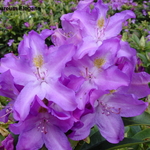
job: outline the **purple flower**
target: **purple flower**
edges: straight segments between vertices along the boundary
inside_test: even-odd
[[[30,27],[30,24],[27,22],[26,22],[23,24],[27,27]]]
[[[76,59],[81,58],[85,55],[87,54],[90,56],[94,54],[97,49],[102,43],[104,40],[117,36],[120,32],[122,28],[122,23],[126,20],[130,18],[135,18],[135,14],[132,11],[126,10],[119,13],[117,13],[113,16],[109,18],[106,17],[108,9],[107,5],[103,4],[100,0],[96,3],[95,3],[94,7],[92,10],[87,6],[82,9],[78,9],[72,13],[63,15],[61,18],[62,24],[62,26],[67,26],[65,25],[70,24],[78,29],[80,29],[80,33],[82,37],[82,41],[80,42],[78,46],[78,50],[75,55],[74,58]]]
[[[14,140],[13,138],[10,133],[5,139],[1,142],[5,149],[8,150],[14,150],[14,142],[13,144]]]
[[[148,42],[150,41],[150,35],[149,35],[146,37]]]
[[[37,26],[37,31],[39,31],[43,26],[43,25],[39,23]]]
[[[25,150],[23,149],[30,150],[36,150],[40,149],[43,145],[44,144],[48,149],[63,150],[72,150],[72,149],[67,137],[66,138],[65,132],[67,132],[73,124],[73,121],[70,119],[60,120],[49,113],[45,105],[44,107],[40,106],[40,108],[38,103],[34,104],[33,109],[37,110],[37,114],[32,112],[28,116],[24,121],[21,121],[16,124],[11,124],[10,127],[11,132],[12,132],[15,134],[19,134],[19,139],[16,148],[18,150]]]
[[[145,17],[147,14],[146,10],[143,9],[142,12],[142,13]]]
[[[150,75],[144,72],[135,73],[138,69],[136,67],[141,65],[136,56],[136,51],[126,42],[122,41],[120,33],[122,29],[122,25],[128,18],[135,18],[135,14],[131,11],[126,10],[109,17],[107,13],[109,7],[100,0],[93,2],[93,0],[88,0],[84,1],[80,1],[76,10],[72,13],[61,16],[62,29],[56,25],[56,29],[51,30],[45,29],[39,34],[34,31],[30,31],[28,35],[24,35],[23,39],[18,46],[18,56],[11,53],[6,54],[0,61],[0,94],[12,99],[0,112],[0,121],[5,122],[12,116],[18,122],[10,125],[10,131],[19,135],[16,150],[38,150],[44,145],[49,149],[68,150],[72,150],[67,136],[74,140],[82,140],[89,136],[91,128],[96,125],[104,138],[112,143],[117,143],[124,138],[124,125],[121,117],[131,117],[139,115],[147,108],[148,104],[140,99],[150,94],[150,90],[148,84],[150,81]],[[126,3],[133,3],[133,0],[111,0],[115,5],[115,9],[121,9],[121,6]],[[46,37],[50,37],[53,44],[48,47],[45,43]],[[13,142],[9,145],[7,138],[3,145],[11,146]],[[27,21],[24,26],[31,27]],[[32,2],[23,0],[22,3]],[[37,30],[41,29],[40,23]],[[44,21],[43,25],[48,23]]]
[[[73,132],[68,136],[74,140],[81,140],[86,138],[90,133],[90,129],[96,124],[102,136],[107,140],[112,143],[117,143],[122,140],[123,140],[124,136],[124,126],[121,117],[131,117],[139,115],[147,108],[148,104],[142,101],[138,100],[139,99],[149,95],[150,91],[148,84],[150,80],[150,75],[144,72],[138,73],[134,73],[136,61],[136,51],[129,46],[127,42],[120,41],[120,45],[119,50],[115,48],[111,51],[109,56],[109,49],[105,51],[108,53],[104,53],[105,50],[102,44],[101,48],[102,48],[99,52],[97,51],[91,58],[95,56],[96,57],[102,56],[102,58],[106,58],[103,64],[95,60],[95,64],[102,64],[100,68],[103,70],[98,74],[100,78],[102,71],[108,70],[108,74],[102,77],[104,81],[105,77],[115,73],[110,73],[108,68],[113,65],[113,57],[116,57],[116,65],[120,71],[128,76],[130,81],[127,85],[121,85],[117,87],[111,87],[112,84],[107,82],[111,81],[109,78],[106,83],[101,87],[102,84],[98,84],[98,88],[92,89],[88,94],[88,99],[90,103],[94,109],[94,112],[84,114],[82,111],[80,122],[79,120],[80,128],[75,124],[72,129]],[[98,80],[93,84],[99,83]],[[91,77],[91,84],[96,78],[93,81]],[[113,46],[116,44],[112,42]],[[108,49],[108,45],[106,44]],[[119,81],[118,79],[117,77],[117,81]],[[81,65],[84,66],[86,65]],[[108,83],[108,88],[107,86]]]
[[[109,92],[98,90],[96,90],[91,93],[90,100],[94,107],[95,107],[95,111],[96,112],[87,114],[82,117],[81,116],[81,121],[84,125],[79,128],[73,128],[73,132],[69,135],[70,138],[74,140],[80,140],[85,138],[89,135],[91,127],[92,127],[96,124],[102,136],[107,140],[112,143],[117,143],[122,140],[123,140],[124,136],[124,125],[122,120],[121,117],[131,117],[139,115],[147,108],[148,104],[142,101],[139,101],[136,96],[132,95],[133,94],[128,94],[122,90],[122,92],[119,92],[119,88],[118,90],[110,90]]]
[[[0,75],[0,95],[6,97],[13,99],[16,98],[16,97],[19,93],[16,87],[15,88],[15,84],[13,80],[14,80],[13,76],[11,75],[10,70],[9,70],[1,74]]]
[[[136,20],[134,19],[133,19],[131,21],[134,25]]]
[[[10,47],[14,41],[14,39],[10,39],[8,43],[7,43]]]
[[[78,108],[82,110],[87,102],[87,97],[91,89],[99,89],[108,90],[115,89],[123,85],[126,86],[128,85],[129,81],[127,76],[115,66],[115,58],[117,54],[120,42],[118,39],[110,39],[105,41],[104,41],[102,45],[101,45],[93,56],[89,57],[87,55],[82,58],[83,59],[77,60],[78,61],[73,60],[66,65],[65,71],[64,71],[66,76],[70,76],[72,80],[69,82],[67,86],[75,90],[78,103]],[[112,73],[115,77],[114,79],[112,75]],[[79,87],[81,88],[76,88]]]
[[[11,5],[9,3],[13,0],[4,0],[3,4],[5,7]]]
[[[13,113],[13,107],[14,101],[11,101],[11,102],[6,105],[8,106],[5,106],[5,108],[1,110],[0,111],[0,122],[4,122],[4,123],[8,122],[9,116],[9,115]]]
[[[10,29],[14,28],[10,25],[6,26],[6,29]]]
[[[61,72],[65,66],[66,62],[70,61],[74,53],[75,49],[73,45],[64,45],[58,48],[52,54],[48,49],[43,38],[35,32],[31,31],[28,36],[24,36],[24,40],[19,44],[18,52],[19,50],[19,56],[16,56],[11,53],[6,55],[5,58],[1,58],[1,64],[0,71],[3,72],[9,70],[14,78],[14,82],[19,85],[24,86],[15,101],[14,106],[15,112],[16,110],[15,117],[16,119],[21,120],[25,119],[29,112],[31,103],[32,103],[36,95],[42,100],[45,98],[56,103],[62,108],[69,111],[74,110],[76,106],[74,91],[71,90],[60,83],[58,79],[60,78]]]

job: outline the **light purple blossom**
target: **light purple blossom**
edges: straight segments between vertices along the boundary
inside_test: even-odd
[[[5,149],[8,150],[14,150],[14,139],[10,133],[5,139],[1,142]]]
[[[22,120],[25,119],[28,114],[30,109],[30,105],[33,101],[36,95],[41,99],[47,98],[48,100],[53,101],[59,105],[65,110],[74,110],[76,105],[74,92],[61,84],[58,79],[61,75],[61,70],[65,67],[65,63],[70,60],[74,53],[75,49],[73,45],[64,45],[58,48],[55,52],[51,53],[46,46],[43,38],[35,32],[31,31],[28,36],[24,36],[24,40],[20,43],[18,51],[19,55],[18,57],[11,53],[6,55],[5,58],[1,58],[1,72],[5,72],[9,69],[14,78],[14,82],[20,85],[24,86],[24,87],[18,96],[14,104],[16,112],[15,117]]]
[[[135,14],[131,11],[126,10],[107,17],[108,6],[101,1],[95,2],[91,0],[80,1],[76,9],[73,13],[66,14],[61,17],[62,28],[58,28],[58,24],[54,30],[45,29],[39,34],[33,30],[24,36],[18,47],[18,56],[11,53],[6,54],[0,61],[0,95],[10,98],[10,102],[0,111],[0,121],[5,122],[12,116],[17,123],[11,124],[9,128],[13,134],[19,135],[18,141],[16,146],[16,150],[36,150],[41,149],[44,143],[47,149],[62,150],[72,150],[68,137],[74,140],[82,140],[89,136],[91,128],[96,124],[102,136],[108,141],[112,143],[117,143],[124,139],[124,125],[121,117],[131,117],[139,115],[147,108],[148,104],[140,99],[150,94],[150,90],[148,84],[150,81],[150,75],[145,72],[139,71],[137,67],[141,65],[136,56],[136,50],[130,47],[129,43],[122,41],[120,33],[122,29],[122,25],[128,18],[135,18]],[[119,3],[133,3],[133,1],[124,0],[126,1],[115,1],[117,10],[121,8]],[[49,46],[45,44],[45,39],[49,37],[53,44]],[[38,31],[42,28],[41,24],[38,24]],[[91,4],[93,7],[91,10]]]
[[[10,46],[13,44],[14,40],[15,39],[10,39],[8,43],[6,43]]]
[[[143,8],[142,13],[145,17],[147,14],[146,10],[144,9]]]
[[[18,150],[25,150],[23,149],[30,150],[36,150],[40,149],[44,143],[48,149],[71,150],[73,150],[72,149],[67,137],[66,138],[65,132],[68,131],[73,124],[73,121],[70,119],[60,120],[49,113],[48,114],[47,106],[43,104],[42,103],[43,107],[37,102],[35,102],[32,110],[34,110],[34,112],[32,111],[24,121],[21,121],[15,124],[10,125],[10,130],[15,134],[19,134],[19,137],[18,142],[16,148]],[[45,103],[47,103],[46,100]]]
[[[25,22],[24,24],[26,27],[30,27],[30,26],[29,22]]]
[[[131,18],[135,18],[135,16],[133,12],[131,11],[125,10],[127,11],[122,11],[121,13],[117,13],[113,16],[109,18],[106,17],[106,16],[108,9],[107,5],[103,4],[100,0],[94,5],[94,7],[91,11],[88,5],[86,4],[84,8],[82,5],[82,9],[78,9],[72,13],[66,14],[61,17],[62,25],[65,26],[68,24],[72,24],[70,25],[78,29],[80,29],[80,33],[82,37],[82,41],[79,41],[78,50],[75,55],[74,57],[75,59],[80,58],[81,58],[86,54],[88,54],[90,56],[94,54],[97,49],[102,43],[105,40],[118,35],[122,29],[122,23],[128,19]],[[87,3],[90,4],[91,2]],[[73,34],[74,36],[74,31]]]

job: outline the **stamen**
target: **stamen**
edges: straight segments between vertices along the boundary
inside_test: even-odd
[[[97,23],[98,28],[97,26],[96,29],[96,40],[97,38],[96,43],[97,43],[102,40],[103,40],[103,38],[105,35],[105,31],[109,23],[110,18],[108,15],[108,18],[106,22],[106,24],[104,18],[100,18]]]
[[[47,70],[41,71],[41,69],[37,67],[37,69],[36,67],[37,71],[33,72],[37,78],[37,80],[45,80],[45,78],[47,74]]]
[[[99,68],[105,63],[105,59],[101,58],[97,59],[94,60],[94,65],[98,68]]]
[[[97,23],[98,27],[101,28],[104,26],[104,18],[100,18]]]
[[[105,114],[107,116],[111,114],[112,113],[116,114],[120,114],[121,110],[121,108],[109,107],[108,108],[107,104],[103,104],[101,101],[100,103],[102,110],[102,114]]]
[[[111,90],[109,91],[110,93],[109,94],[115,93],[117,91],[115,90]]]
[[[67,38],[73,37],[77,34],[70,31],[66,33],[65,32],[63,33],[62,34],[58,27],[58,24],[56,24],[56,28],[60,35],[61,35],[66,38]]]
[[[37,55],[37,56],[33,58],[33,62],[36,67],[39,68],[43,65],[44,61],[43,60],[43,56],[41,55]]]
[[[47,129],[48,121],[49,123],[48,119],[45,118],[41,121],[40,122],[37,128],[39,129],[37,130],[42,132],[41,133],[47,134],[48,130]]]
[[[6,109],[6,114],[5,114],[2,116],[0,118],[4,118],[5,117],[14,111],[11,109],[13,108],[9,107]]]

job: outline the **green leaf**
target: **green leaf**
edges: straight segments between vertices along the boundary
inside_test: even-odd
[[[140,43],[140,42],[139,38],[134,34],[132,36],[132,40],[138,47]]]
[[[124,124],[125,126],[129,126],[144,125],[150,125],[150,114],[146,112],[144,112],[144,113],[140,115],[135,117],[123,118]]]
[[[93,149],[88,149],[91,150],[115,150],[119,148],[121,148],[130,147],[135,145],[145,143],[150,141],[144,141],[139,139],[129,138],[124,138],[124,140],[117,144],[112,144],[106,141],[103,142],[99,145]]]
[[[141,131],[141,127],[139,126],[126,126],[129,128],[127,132],[127,137],[129,137],[127,138],[132,137],[136,134]]]
[[[138,53],[137,52],[137,56],[141,59],[144,64],[147,64],[148,61],[146,56],[144,54]]]
[[[146,50],[150,52],[150,41],[148,42],[146,42],[145,49]]]
[[[7,103],[8,98],[1,96],[0,97],[0,102],[2,105],[6,105],[8,102]],[[0,109],[1,109],[1,108],[0,107]]]
[[[150,139],[150,128],[146,128],[148,129],[145,129],[139,132],[132,137],[132,138],[137,139],[145,140],[146,139]]]

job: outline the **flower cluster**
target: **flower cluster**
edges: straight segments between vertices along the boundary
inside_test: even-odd
[[[133,0],[110,0],[110,2],[108,3],[110,7],[114,10],[121,10],[123,5],[134,6],[132,7],[137,6],[137,3],[133,2]]]
[[[150,75],[145,72],[135,72],[137,62],[136,51],[130,47],[128,43],[121,40],[121,35],[119,35],[122,29],[122,23],[130,18],[135,18],[134,12],[126,10],[109,17],[107,15],[108,7],[100,0],[95,3],[91,0],[86,1],[80,1],[76,10],[72,13],[66,14],[61,17],[62,27],[54,30],[45,29],[39,34],[34,31],[30,31],[28,35],[24,35],[23,39],[20,43],[18,49],[18,57],[12,53],[7,54],[1,59],[0,66],[0,95],[11,98],[11,100],[5,108],[0,111],[0,121],[7,122],[10,115],[12,112],[14,119],[18,122],[10,125],[10,131],[15,134],[19,134],[18,142],[16,148],[18,150],[39,150],[44,144],[50,150],[72,150],[68,138],[75,140],[82,140],[89,136],[91,128],[96,124],[102,136],[108,141],[112,143],[117,143],[124,139],[124,126],[121,117],[131,117],[139,115],[147,108],[148,104],[140,99],[150,94],[148,83],[150,80]],[[48,47],[45,43],[45,39],[50,36],[53,44]]]

